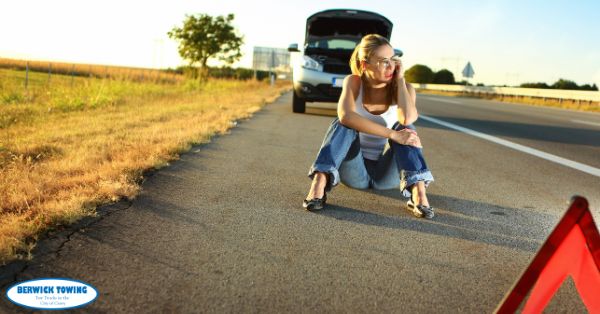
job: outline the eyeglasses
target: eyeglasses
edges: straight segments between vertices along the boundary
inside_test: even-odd
[[[387,58],[381,59],[376,62],[377,68],[380,70],[384,70],[386,69],[395,67],[396,63],[401,59],[397,56],[393,56],[393,57],[389,59]],[[366,63],[371,64],[368,60],[365,60]]]

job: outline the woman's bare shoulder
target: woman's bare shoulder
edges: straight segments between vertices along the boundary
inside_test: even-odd
[[[353,74],[351,74],[346,76],[343,82],[343,88],[351,90],[354,96],[358,96],[359,91],[362,81],[360,76]]]

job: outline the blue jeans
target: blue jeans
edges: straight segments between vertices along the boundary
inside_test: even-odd
[[[335,118],[328,129],[315,161],[309,171],[308,176],[312,180],[316,171],[329,174],[325,191],[328,192],[341,182],[352,188],[361,189],[371,188],[380,190],[400,188],[405,197],[411,197],[410,187],[418,181],[423,181],[427,187],[434,179],[425,162],[420,148],[399,144],[391,140],[387,143],[379,159],[375,161],[364,158],[361,151],[358,131],[344,126]],[[397,122],[394,126],[393,130],[401,130],[406,128]],[[408,128],[415,129],[411,124]]]

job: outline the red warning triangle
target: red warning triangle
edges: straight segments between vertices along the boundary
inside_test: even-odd
[[[567,277],[571,276],[578,292],[584,304],[590,313],[600,313],[600,235],[591,215],[587,199],[576,195],[572,200],[571,206],[538,252],[529,266],[498,307],[495,313],[514,313],[531,289],[531,293],[523,309],[523,313],[541,313]]]

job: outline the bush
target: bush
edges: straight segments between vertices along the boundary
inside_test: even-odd
[[[253,69],[243,68],[238,68],[223,67],[219,68],[209,68],[209,77],[220,78],[226,78],[242,80],[246,80],[254,78],[255,73]],[[269,77],[269,73],[270,72],[266,71],[256,70],[256,80],[262,80]]]
[[[591,85],[587,84],[580,86],[581,91],[582,90],[597,91],[599,90],[596,84]]]
[[[438,71],[434,74],[433,81],[433,83],[438,84],[455,84],[455,80],[454,76],[452,72],[446,69],[441,69],[443,70]]]
[[[434,78],[434,73],[428,66],[418,64],[413,66],[405,72],[405,77],[407,82],[416,83],[432,83]]]
[[[579,86],[573,81],[563,79],[559,79],[558,81],[554,83],[551,87],[555,89],[568,89],[570,90],[579,89]]]
[[[246,80],[254,78],[254,70],[246,68],[233,68],[224,66],[226,67],[207,67],[207,73],[208,77],[217,78],[221,78],[242,80]],[[181,66],[174,70],[168,69],[174,72],[183,74],[189,77],[196,78],[199,76],[200,70],[199,68],[187,66]],[[256,70],[256,80],[262,80],[269,77],[269,71]]]
[[[539,82],[537,83],[524,83],[520,85],[520,87],[525,88],[534,88],[547,89],[551,88],[550,86],[545,83]]]
[[[521,83],[519,87],[530,88],[553,89],[581,90],[598,91],[598,88],[596,84],[591,85],[587,84],[579,86],[574,81],[563,79],[562,78],[557,81],[551,85],[542,82],[532,83]]]

